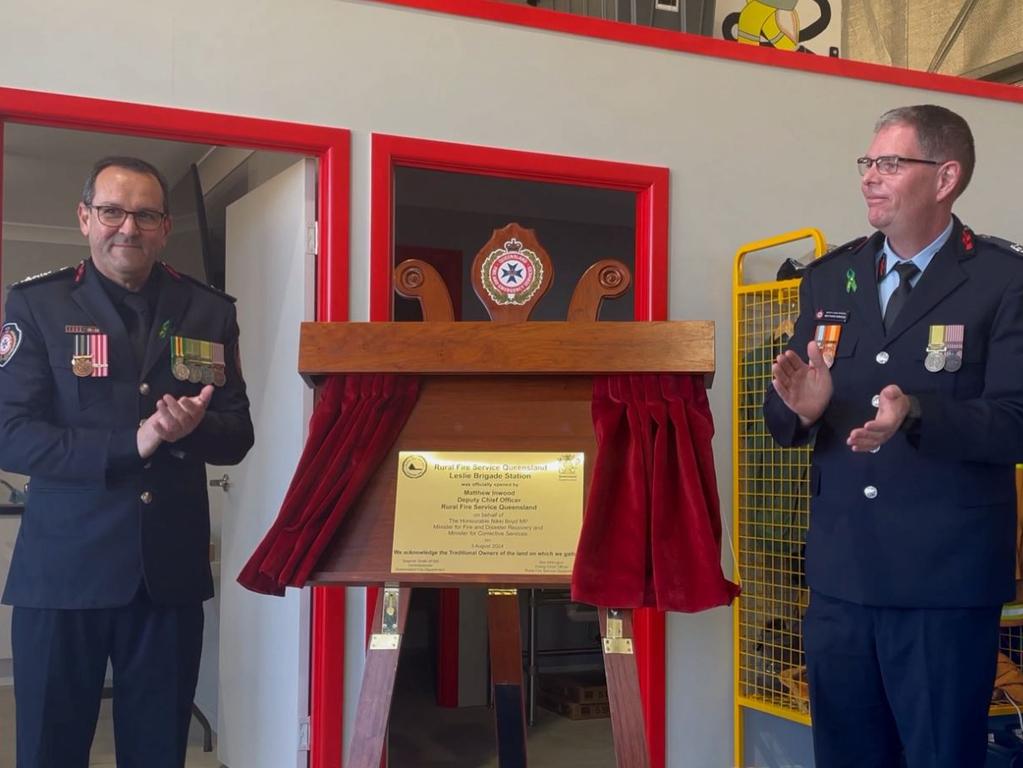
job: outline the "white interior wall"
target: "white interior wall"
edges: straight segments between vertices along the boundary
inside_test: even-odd
[[[960,111],[974,125],[980,166],[959,211],[974,228],[1019,240],[1023,233],[1013,181],[1023,175],[1018,139],[1023,113],[1018,105],[767,67],[350,0],[223,0],[217,3],[177,0],[148,8],[144,30],[139,27],[137,4],[111,0],[101,17],[91,7],[48,0],[5,0],[0,36],[2,85],[352,128],[351,317],[359,320],[368,316],[370,132],[375,131],[536,151],[668,166],[672,170],[670,317],[716,320],[718,375],[710,397],[719,432],[715,444],[723,511],[730,511],[730,317],[732,253],[743,242],[809,224],[821,228],[831,242],[842,242],[865,230],[854,160],[868,146],[873,118],[897,104],[935,101]],[[669,766],[728,766],[731,752],[731,686],[730,613],[722,608],[702,615],[669,617]],[[355,640],[345,663],[350,674],[359,671]]]

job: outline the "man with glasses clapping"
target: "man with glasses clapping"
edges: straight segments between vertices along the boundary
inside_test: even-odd
[[[205,465],[239,463],[254,442],[249,406],[238,360],[238,329],[233,299],[157,261],[171,230],[167,184],[156,167],[136,158],[112,157],[98,161],[86,182],[76,215],[92,257],[80,264],[12,285],[0,334],[0,468],[32,476],[3,601],[15,607],[12,620],[18,768],[82,768],[87,765],[109,661],[113,671],[113,714],[117,762],[121,767],[182,768],[202,646],[203,602],[214,594],[209,559],[210,526]]]
[[[776,359],[764,409],[767,426],[781,446],[814,444],[805,568],[811,599],[803,622],[816,768],[980,768],[985,762],[988,711],[998,650],[1000,606],[1014,596],[1016,504],[1014,465],[1023,455],[1023,247],[975,233],[951,213],[970,180],[975,158],[973,137],[965,119],[943,107],[926,105],[895,109],[880,117],[866,155],[856,160],[872,234],[837,249],[808,267],[800,289],[800,315],[788,349]]]

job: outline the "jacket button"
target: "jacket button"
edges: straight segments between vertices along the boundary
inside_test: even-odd
[[[871,403],[872,407],[877,408],[880,404],[880,398],[879,394],[875,394],[871,399]]]
[[[878,364],[883,365],[887,363],[889,359],[889,355],[886,351],[882,351],[876,354],[875,360]]]
[[[863,490],[863,493],[865,497],[869,499],[873,499],[877,497],[878,491],[876,487],[871,485],[867,485]]]
[[[142,382],[139,386],[138,390],[141,395],[145,396],[150,393],[150,386],[147,382]]]
[[[145,504],[150,504],[153,498],[153,494],[148,491],[144,491],[140,496],[140,500]]]

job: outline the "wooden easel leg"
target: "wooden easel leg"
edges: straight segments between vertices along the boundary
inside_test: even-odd
[[[488,627],[498,752],[498,764],[500,768],[527,768],[525,718],[524,714],[522,657],[520,630],[520,619],[517,589],[491,589],[488,593]]]
[[[600,608],[598,612],[603,644],[604,660],[617,768],[648,768],[649,763],[645,732],[645,726],[640,694],[638,672],[634,652],[632,609],[619,610]]]
[[[372,633],[370,639],[349,756],[345,768],[380,768],[400,651],[401,639],[405,628],[411,589],[389,586],[379,590]]]

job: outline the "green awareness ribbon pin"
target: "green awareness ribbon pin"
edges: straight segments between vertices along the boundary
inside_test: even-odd
[[[846,289],[847,293],[851,293],[856,291],[857,287],[855,271],[853,269],[849,269],[846,274]]]
[[[159,334],[158,335],[160,339],[164,339],[169,334],[173,331],[173,326],[172,321],[168,319],[163,322],[159,330]]]

